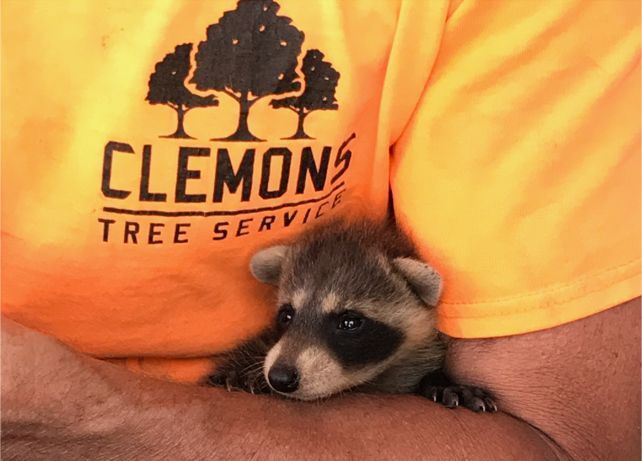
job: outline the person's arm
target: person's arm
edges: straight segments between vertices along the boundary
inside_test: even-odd
[[[320,404],[286,401],[281,399],[166,383],[134,375],[117,367],[78,355],[46,337],[5,321],[3,325],[3,416],[2,449],[3,460],[94,459],[171,459],[182,460],[211,459],[369,459],[442,459],[484,458],[497,455],[513,459],[525,450],[533,453],[533,459],[556,459],[551,446],[531,427],[505,415],[480,415],[464,410],[448,410],[419,397],[383,395],[349,395],[328,400]]]
[[[499,399],[500,408],[518,420],[529,424],[564,451],[573,460],[640,460],[640,297],[619,306],[581,320],[540,332],[495,339],[456,341],[450,353],[451,371],[462,380],[468,380],[491,389]]]
[[[446,409],[416,396],[350,394],[314,404],[166,383],[134,375],[115,366],[76,354],[53,340],[6,320],[2,324],[2,459],[128,459],[306,459],[313,455],[316,459],[578,459],[634,459],[640,456],[639,342],[640,302],[636,300],[592,317],[546,331],[502,339],[454,341],[450,359],[451,369],[461,381],[485,386],[498,395],[501,413],[493,415]]]

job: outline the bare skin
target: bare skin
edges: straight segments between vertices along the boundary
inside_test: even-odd
[[[100,460],[297,459],[399,459],[538,460],[573,459],[585,461],[594,459],[625,460],[640,459],[640,299],[591,317],[546,331],[500,339],[455,341],[450,354],[451,371],[458,380],[488,388],[498,396],[499,414],[478,414],[462,410],[449,410],[420,397],[406,396],[348,394],[316,404],[162,382],[130,374],[118,367],[77,354],[52,339],[4,319],[2,329],[2,457],[6,460],[85,459]]]

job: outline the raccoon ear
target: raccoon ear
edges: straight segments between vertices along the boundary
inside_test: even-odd
[[[258,251],[252,258],[250,262],[250,270],[254,277],[261,282],[274,285],[278,284],[283,262],[287,251],[289,247],[285,245],[277,245]]]
[[[435,307],[438,303],[442,289],[442,283],[441,276],[430,266],[416,259],[404,257],[396,258],[392,261],[393,265],[398,269],[419,297],[430,307]]]

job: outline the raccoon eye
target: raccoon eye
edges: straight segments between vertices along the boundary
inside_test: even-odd
[[[353,313],[346,313],[340,316],[337,329],[347,331],[354,331],[359,329],[362,325],[364,321],[362,317],[357,314]]]
[[[277,323],[281,326],[285,326],[289,324],[292,320],[294,316],[295,312],[291,305],[292,304],[283,304],[280,308],[277,317]]]

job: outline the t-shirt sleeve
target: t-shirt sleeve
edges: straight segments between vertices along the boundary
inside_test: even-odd
[[[451,336],[469,338],[511,335],[549,328],[597,313],[640,295],[640,4],[636,1],[589,1],[505,2],[464,2],[447,19],[440,50],[418,107],[393,148],[391,171],[391,185],[398,223],[414,237],[423,256],[444,275],[445,289],[439,311],[439,328]]]

